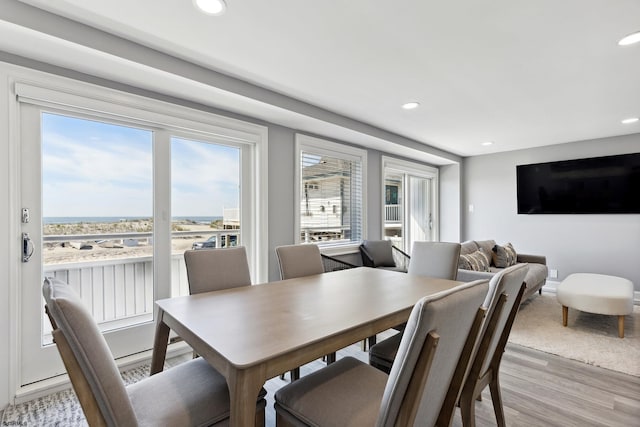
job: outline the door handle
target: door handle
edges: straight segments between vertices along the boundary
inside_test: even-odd
[[[28,262],[33,254],[34,250],[34,246],[33,243],[30,238],[28,233],[24,232],[22,234],[22,262],[24,263]]]

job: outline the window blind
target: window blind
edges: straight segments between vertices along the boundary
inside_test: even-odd
[[[301,178],[300,187],[300,240],[308,243],[337,242],[359,242],[362,238],[363,230],[363,184],[362,161],[347,156],[341,157],[337,152],[335,156],[309,150],[302,150],[300,161]]]

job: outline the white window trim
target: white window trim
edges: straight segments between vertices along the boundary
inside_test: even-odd
[[[295,165],[294,188],[294,229],[295,243],[302,243],[300,237],[301,232],[300,223],[301,189],[300,185],[302,174],[300,160],[302,151],[310,151],[320,154],[352,161],[360,161],[362,168],[362,239],[366,239],[367,221],[367,152],[366,150],[302,134],[295,134]],[[318,243],[322,252],[331,255],[353,252],[353,249],[358,247],[359,242],[350,242],[332,243]]]
[[[381,191],[383,203],[381,205],[381,232],[384,236],[384,231],[385,208],[384,204],[385,196],[385,179],[386,171],[390,170],[405,174],[407,173],[419,177],[431,179],[433,184],[430,203],[433,207],[432,217],[433,227],[433,235],[432,237],[434,241],[439,241],[440,230],[439,217],[439,169],[428,165],[408,161],[387,156],[382,156],[381,161]]]

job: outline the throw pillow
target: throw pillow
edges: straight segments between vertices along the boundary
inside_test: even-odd
[[[517,260],[517,256],[516,252],[511,243],[507,243],[505,246],[495,245],[492,250],[492,257],[494,265],[499,268],[505,268],[516,264]]]
[[[460,255],[459,259],[459,263],[458,268],[463,269],[476,271],[489,272],[490,260],[486,253],[481,249],[480,249],[472,253],[464,255]]]

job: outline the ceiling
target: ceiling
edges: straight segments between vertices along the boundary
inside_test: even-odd
[[[227,13],[217,17],[200,14],[189,0],[57,0],[24,0],[28,4],[71,19],[296,100],[348,118],[343,137],[360,133],[354,123],[361,123],[462,157],[640,132],[640,122],[624,125],[622,119],[640,116],[640,44],[622,47],[617,45],[618,39],[640,29],[640,0],[539,0],[531,1],[509,0],[401,0],[394,2],[375,0],[323,1],[285,0],[227,0]],[[297,112],[294,101],[291,110],[262,101],[249,104],[230,99],[224,109],[237,110],[297,129],[307,128],[322,133],[322,121]],[[202,93],[203,85],[192,82],[191,92],[185,88],[181,94]],[[416,100],[421,106],[414,110],[402,110],[401,104]],[[5,40],[3,49],[18,48]],[[32,55],[46,55],[40,47]],[[492,146],[481,146],[481,142],[494,141]],[[228,98],[248,98],[227,93]]]

